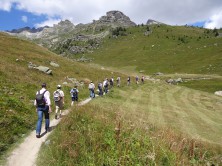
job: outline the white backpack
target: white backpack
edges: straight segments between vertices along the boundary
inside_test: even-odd
[[[53,95],[55,103],[56,102],[57,102],[61,100],[61,95],[59,91],[55,91]]]

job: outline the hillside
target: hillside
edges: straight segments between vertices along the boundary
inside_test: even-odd
[[[28,133],[27,132],[34,130],[36,121],[35,107],[33,105],[36,91],[39,90],[43,82],[47,83],[48,90],[52,93],[56,88],[57,84],[61,84],[67,97],[65,106],[69,108],[71,101],[69,98],[69,91],[75,84],[79,85],[80,95],[79,94],[80,101],[87,97],[88,97],[88,84],[91,79],[96,83],[103,80],[105,77],[117,76],[117,74],[95,68],[66,59],[51,52],[44,48],[27,41],[16,38],[0,32],[0,55],[1,59],[0,64],[0,108],[1,112],[0,117],[0,156],[2,157],[9,148]],[[29,68],[30,61],[33,64],[49,67],[52,71],[52,75],[48,75],[38,70]],[[59,67],[51,66],[49,62],[53,62],[59,65]],[[52,113],[52,117],[54,117]]]
[[[43,150],[39,156],[38,165],[54,165],[58,164],[69,165],[75,164],[84,165],[194,165],[221,165],[221,124],[222,118],[220,97],[211,94],[216,90],[220,90],[222,69],[221,63],[222,39],[217,33],[218,31],[192,27],[176,27],[165,25],[153,25],[149,26],[141,25],[136,27],[122,28],[118,27],[110,30],[106,37],[101,39],[99,47],[88,54],[84,53],[85,58],[93,59],[93,63],[79,63],[71,59],[65,58],[51,52],[47,49],[30,42],[0,33],[0,53],[1,57],[0,66],[0,109],[4,111],[0,116],[0,141],[0,155],[4,158],[5,153],[12,145],[23,137],[35,127],[36,117],[33,105],[33,99],[42,82],[47,82],[49,91],[53,92],[58,84],[62,84],[67,97],[70,89],[75,84],[79,84],[80,96],[81,100],[88,96],[87,84],[91,79],[96,83],[106,78],[121,76],[121,88],[113,88],[108,95],[94,100],[88,105],[81,107],[73,108],[69,116],[63,118],[62,122],[48,139],[50,143],[46,146],[42,145]],[[190,81],[180,84],[194,89],[166,84],[165,79],[174,77],[193,78],[211,78],[201,80],[197,83]],[[38,65],[47,66],[52,70],[52,76],[28,67],[30,63]],[[149,75],[153,78],[146,80],[144,85],[135,85],[133,75]],[[126,75],[132,76],[132,86],[126,86]],[[70,55],[71,58],[82,57],[82,53]],[[66,44],[61,42],[62,48],[66,52]],[[60,67],[52,66],[50,62],[58,63]],[[164,76],[152,75],[160,71]],[[64,32],[63,35],[69,38],[69,33]],[[65,107],[69,109],[69,101]],[[92,32],[85,30],[86,34]],[[77,41],[78,44],[86,43]],[[72,47],[76,44],[71,42]]]
[[[222,67],[221,63],[222,59],[221,55],[222,49],[222,37],[217,36],[221,30],[209,30],[195,27],[179,26],[157,25],[148,26],[144,25],[145,26],[132,27],[128,28],[124,31],[124,35],[120,35],[116,37],[109,36],[104,42],[101,49],[100,49],[86,56],[94,59],[94,63],[100,64],[104,66],[112,66],[121,69],[132,69],[137,72],[141,71],[145,74],[153,74],[159,72],[166,74],[184,73],[195,74],[215,74],[222,75]]]

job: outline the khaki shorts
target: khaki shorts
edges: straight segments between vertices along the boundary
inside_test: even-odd
[[[61,109],[59,110],[63,109],[63,102],[61,101],[57,101],[59,102],[55,102],[56,109],[57,108]]]

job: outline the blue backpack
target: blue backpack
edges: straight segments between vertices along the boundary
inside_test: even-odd
[[[73,88],[71,91],[72,97],[77,97],[77,95],[78,93],[76,88]]]

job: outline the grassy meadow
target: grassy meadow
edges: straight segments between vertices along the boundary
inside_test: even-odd
[[[0,65],[0,108],[1,112],[0,117],[0,156],[4,161],[5,152],[12,147],[12,145],[22,138],[25,137],[28,132],[35,129],[35,125],[37,120],[37,116],[35,112],[35,108],[33,105],[36,91],[40,89],[43,82],[47,83],[47,89],[50,91],[52,100],[52,94],[56,89],[57,85],[61,84],[66,95],[65,102],[65,107],[69,108],[71,101],[69,94],[70,89],[75,85],[67,78],[74,78],[80,82],[84,82],[84,86],[78,88],[80,92],[79,97],[80,101],[89,96],[88,87],[89,80],[93,80],[96,85],[98,81],[102,81],[104,78],[113,76],[117,78],[117,73],[91,67],[88,65],[81,64],[54,54],[46,49],[33,43],[10,36],[0,32],[0,58],[1,56]],[[53,70],[53,75],[48,75],[34,69],[29,69],[28,66],[29,62],[38,65],[46,66]],[[51,60],[61,66],[57,68],[50,65]],[[63,82],[67,82],[68,83],[63,85]],[[53,112],[51,117],[54,117]],[[53,109],[54,111],[54,104]]]
[[[83,55],[94,59],[93,63],[78,63],[70,59],[59,56],[44,48],[27,41],[16,38],[0,33],[0,111],[0,156],[3,161],[7,154],[16,143],[26,136],[29,131],[34,130],[37,118],[33,104],[36,92],[45,81],[51,94],[55,90],[57,84],[62,84],[66,96],[65,107],[71,111],[54,130],[47,140],[48,144],[43,144],[36,165],[150,165],[221,165],[222,127],[222,103],[220,97],[213,95],[214,91],[221,90],[222,84],[221,46],[222,38],[216,37],[214,31],[201,28],[172,26],[160,25],[162,26],[139,26],[126,29],[126,36],[121,36],[114,38],[110,36],[105,39],[99,49],[90,54]],[[94,99],[89,104],[79,107],[70,107],[69,91],[74,85],[68,78],[73,78],[84,83],[84,87],[79,87],[81,101],[89,96],[88,87],[89,80],[93,80],[96,85],[105,78],[116,77],[121,75],[121,88],[113,87],[108,95]],[[49,66],[53,71],[53,75],[47,75],[36,70],[27,68],[29,62],[38,65]],[[147,81],[142,85],[135,85],[134,75],[148,75],[156,81]],[[169,78],[177,78],[190,79],[178,85],[169,85],[164,81]],[[126,78],[129,74],[132,78],[132,86],[126,86]],[[59,69],[50,65],[51,61],[60,64]],[[162,72],[164,76],[154,76],[155,72]],[[206,77],[210,79],[193,80],[189,78],[199,78]],[[143,35],[148,29],[151,34]],[[51,118],[55,117],[52,112]],[[63,85],[63,81],[68,83]]]
[[[222,48],[222,37],[215,37],[215,34],[213,30],[208,30],[201,28],[181,26],[154,25],[149,27],[145,26],[134,27],[126,29],[125,36],[119,36],[116,38],[109,36],[104,42],[100,49],[91,54],[87,54],[88,57],[93,58],[95,63],[108,67],[115,67],[120,69],[128,68],[128,70],[137,72],[141,71],[145,74],[151,74],[159,72],[166,74],[185,73],[194,74],[222,74],[221,56]],[[144,35],[148,28],[150,35]]]

